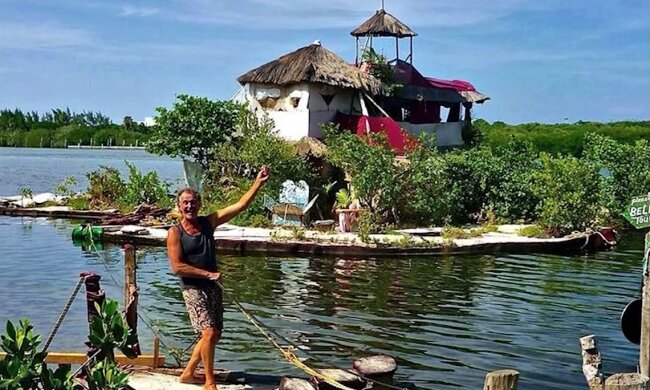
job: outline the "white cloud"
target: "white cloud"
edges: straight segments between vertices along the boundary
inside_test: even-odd
[[[160,8],[142,7],[136,7],[127,5],[122,7],[121,16],[132,17],[132,16],[137,17],[147,17],[155,15],[160,12]]]
[[[93,45],[95,39],[90,31],[80,28],[66,27],[51,23],[17,22],[2,21],[2,34],[0,34],[0,48],[7,49],[19,49],[32,50],[55,49],[88,46]]]
[[[349,27],[351,30],[370,17],[380,4],[377,0],[360,0],[353,2],[346,0],[331,0],[326,2],[321,0],[284,1],[272,0],[242,0],[235,2],[216,2],[212,0],[177,0],[172,2],[162,11],[167,17],[187,22],[234,26],[244,29],[320,29]],[[388,1],[385,9],[411,27],[442,26],[446,27],[476,25],[496,21],[513,13],[524,10],[535,11],[564,7],[565,3],[558,0],[548,0],[542,3],[523,0],[494,0],[490,1],[460,0],[452,2],[437,2],[416,0]]]

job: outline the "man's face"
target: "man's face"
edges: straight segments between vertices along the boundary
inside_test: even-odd
[[[191,220],[197,218],[201,203],[197,196],[192,193],[188,192],[183,192],[179,198],[178,203],[179,208],[184,219]]]

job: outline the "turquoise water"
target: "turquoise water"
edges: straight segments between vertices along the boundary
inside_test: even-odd
[[[585,389],[578,338],[594,332],[599,338],[606,373],[635,371],[639,349],[625,340],[617,325],[622,307],[638,295],[642,252],[642,235],[627,234],[615,251],[572,257],[534,254],[364,259],[248,256],[221,256],[220,261],[225,287],[265,323],[313,355],[332,364],[349,367],[355,358],[381,352],[394,356],[398,362],[398,378],[428,389],[481,388],[486,372],[511,367],[521,371],[520,389]],[[46,338],[77,281],[80,272],[89,270],[102,275],[102,284],[108,296],[122,301],[123,253],[118,245],[99,250],[74,246],[71,240],[72,221],[9,217],[0,217],[0,323],[28,316]],[[140,295],[140,337],[145,353],[150,353],[154,331],[160,335],[168,362],[173,362],[169,350],[186,349],[194,340],[175,278],[170,272],[164,248],[137,248]],[[216,365],[220,368],[260,373],[299,375],[237,310],[233,304],[226,300],[225,333],[216,355]],[[50,349],[56,351],[83,351],[87,331],[83,295],[78,296]],[[174,166],[176,162],[147,156],[153,166]],[[10,179],[22,187],[39,185],[24,176]],[[62,153],[61,159],[74,166],[75,155]],[[109,161],[123,161],[118,152]],[[97,164],[103,161],[97,155],[90,159]],[[173,176],[174,168],[164,173]],[[29,164],[30,158],[19,163]]]

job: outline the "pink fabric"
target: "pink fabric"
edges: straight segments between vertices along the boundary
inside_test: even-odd
[[[397,122],[387,117],[372,117],[357,115],[349,115],[338,112],[336,120],[342,127],[352,131],[356,134],[361,137],[365,136],[367,132],[366,123],[369,123],[370,132],[375,133],[385,133],[389,144],[394,151],[398,154],[403,154],[408,147],[417,143],[417,139],[402,129]]]
[[[395,77],[395,82],[400,84],[417,86],[421,87],[451,89],[458,91],[476,91],[475,87],[469,82],[461,80],[446,80],[428,77],[423,76],[411,63],[399,60],[394,67]]]
[[[463,91],[476,91],[475,87],[470,83],[466,81],[460,80],[445,80],[434,78],[428,77],[424,77],[429,83],[432,87],[442,88],[453,89],[460,92]]]

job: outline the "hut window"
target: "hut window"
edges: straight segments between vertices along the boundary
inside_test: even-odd
[[[289,94],[288,98],[288,102],[292,108],[297,109],[299,106],[302,98],[305,97],[305,92],[301,90],[295,90]]]
[[[274,108],[280,95],[280,88],[263,88],[257,87],[255,93],[255,99],[259,102],[262,107],[267,108]]]
[[[321,96],[328,107],[329,109],[329,106],[333,99],[336,93],[336,89],[331,86],[327,85],[321,88],[320,93]]]

